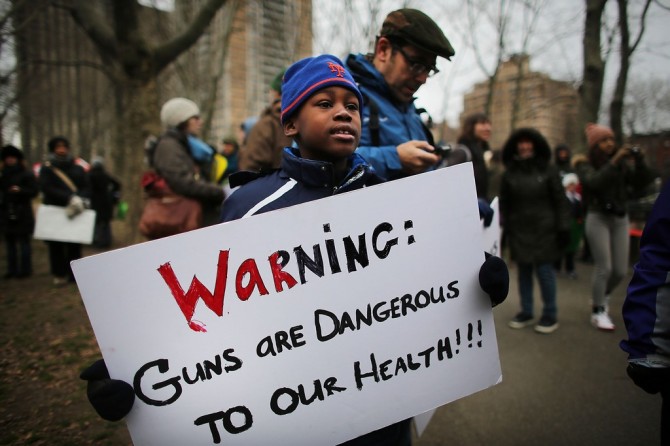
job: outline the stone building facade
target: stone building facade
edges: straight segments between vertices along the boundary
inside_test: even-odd
[[[490,108],[488,114],[491,118],[493,130],[490,145],[492,149],[500,149],[513,130],[522,127],[535,127],[546,137],[552,148],[559,144],[564,143],[571,147],[578,147],[581,129],[577,126],[578,106],[579,102],[577,90],[571,83],[555,80],[543,73],[531,71],[529,65],[530,60],[528,55],[517,55],[504,62],[499,69],[493,88]],[[472,113],[485,111],[490,89],[489,81],[476,83],[472,90],[464,96],[464,110],[460,119],[462,124],[464,117]]]
[[[225,136],[234,136],[244,118],[258,115],[268,103],[268,85],[279,71],[296,60],[312,54],[312,0],[232,0],[219,10],[205,33],[192,48],[181,56],[159,76],[157,87],[161,103],[174,96],[188,97],[199,103],[205,123],[205,138],[211,144],[216,144]],[[66,8],[71,0],[64,0],[57,6],[47,0],[34,0],[30,8],[17,16],[17,22],[28,25],[15,28],[16,52],[19,71],[19,87],[22,92],[19,98],[21,143],[29,160],[38,161],[45,155],[48,138],[59,133],[71,139],[74,153],[87,159],[98,154],[109,158],[114,156],[113,132],[116,126],[116,116],[123,115],[123,108],[114,85],[105,71],[105,64],[86,35],[75,23]],[[204,0],[176,0],[173,12],[144,7],[141,12],[142,27],[149,39],[166,40],[181,30]],[[103,7],[109,7],[111,0],[99,0]],[[227,23],[232,20],[231,32],[226,35]]]

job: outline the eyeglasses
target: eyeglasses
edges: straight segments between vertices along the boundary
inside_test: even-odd
[[[423,62],[411,57],[399,46],[393,46],[393,48],[399,51],[403,56],[408,63],[411,74],[417,76],[425,74],[429,77],[431,77],[438,73],[439,73],[439,69],[435,66],[431,64],[427,64]]]

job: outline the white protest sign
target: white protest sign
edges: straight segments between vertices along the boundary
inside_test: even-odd
[[[66,212],[64,207],[40,204],[37,209],[35,227],[33,237],[38,240],[57,241],[74,243],[91,244],[93,240],[96,212],[88,209],[71,219],[67,217]]]
[[[483,236],[484,250],[489,253],[495,256],[501,257],[502,248],[501,247],[501,232],[500,221],[499,202],[498,197],[495,197],[490,204],[490,206],[494,212],[493,219],[490,225],[486,227],[482,225],[483,231]]]
[[[501,234],[498,197],[495,197],[490,204],[490,207],[494,210],[494,215],[491,223],[489,226],[485,226],[483,222],[481,222],[482,234],[485,251],[496,256],[500,256],[501,250]],[[414,425],[419,436],[421,436],[427,427],[435,412],[435,409],[421,414],[416,415],[414,418]]]
[[[497,384],[501,373],[490,301],[478,286],[478,272],[484,258],[471,164],[465,164],[429,173],[74,261],[72,267],[100,347],[112,377],[133,383],[137,397],[127,421],[134,445],[260,445],[334,445]]]

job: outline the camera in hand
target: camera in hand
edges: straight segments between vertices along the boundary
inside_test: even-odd
[[[640,147],[636,145],[635,145],[630,148],[630,153],[633,157],[638,158],[642,156],[642,153]]]
[[[452,150],[452,146],[448,144],[444,144],[446,145],[439,145],[435,146],[435,150],[434,153],[442,158],[443,158],[447,157]]]

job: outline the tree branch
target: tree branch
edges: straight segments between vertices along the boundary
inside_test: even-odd
[[[202,6],[195,18],[190,24],[184,32],[165,44],[154,48],[153,52],[154,64],[157,73],[159,72],[179,56],[184,51],[197,41],[221,7],[225,4],[227,0],[208,0],[206,4]]]
[[[76,0],[75,7],[67,8],[75,21],[93,41],[100,51],[111,56],[117,56],[117,44],[113,30],[108,24],[105,18],[100,14],[99,9],[94,6],[96,2],[88,0]]]
[[[645,30],[645,20],[651,1],[652,0],[646,0],[642,14],[640,18],[640,29],[638,34],[634,42],[629,49],[629,56],[633,53],[640,42],[642,37]]]

